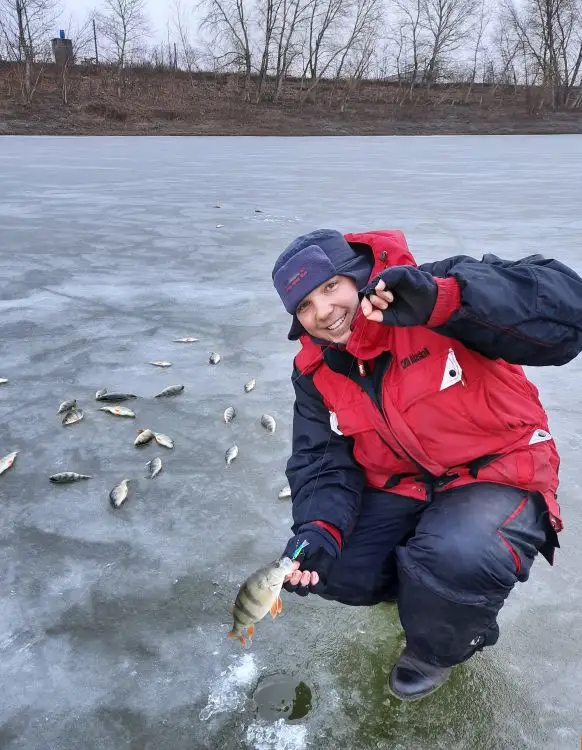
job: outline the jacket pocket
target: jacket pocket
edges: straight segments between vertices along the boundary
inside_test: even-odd
[[[395,386],[396,392],[397,405],[403,412],[419,401],[436,394],[447,392],[454,388],[461,388],[465,387],[464,373],[453,347],[435,353],[430,357],[421,362],[415,364],[403,372]]]
[[[397,405],[411,426],[426,423],[433,433],[442,428],[445,433],[452,428],[470,433],[502,433],[507,431],[507,426],[502,416],[509,406],[510,393],[503,385],[494,391],[489,386],[489,373],[465,351],[455,351],[455,347],[449,347],[406,371],[397,386]]]

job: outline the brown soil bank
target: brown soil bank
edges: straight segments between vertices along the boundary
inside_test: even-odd
[[[145,68],[125,70],[121,91],[116,70],[91,66],[75,66],[65,75],[67,104],[63,103],[63,75],[53,66],[38,67],[34,74],[35,90],[30,104],[23,103],[19,65],[3,64],[0,68],[0,135],[276,135],[280,136],[335,135],[526,134],[582,133],[582,109],[551,112],[543,104],[548,98],[543,89],[508,86],[450,85],[411,91],[410,87],[387,81],[322,81],[307,97],[305,81],[287,80],[276,102],[272,88],[263,89],[262,100],[257,103],[254,82],[246,92],[242,78],[232,75],[192,74],[182,71],[158,71]]]

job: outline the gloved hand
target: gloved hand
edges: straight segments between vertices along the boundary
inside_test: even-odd
[[[387,269],[370,281],[370,283],[360,291],[362,312],[370,320],[396,326],[415,326],[427,324],[436,302],[438,289],[436,282],[431,274],[413,266],[394,266]]]
[[[289,540],[282,555],[291,558],[296,550],[304,541],[308,542],[296,559],[300,564],[300,569],[291,574],[291,579],[286,581],[283,586],[287,591],[296,593],[303,597],[312,591],[317,591],[316,587],[325,585],[326,574],[330,566],[340,555],[340,548],[333,536],[324,529],[314,524],[306,524],[300,527],[296,535]],[[314,573],[317,580],[313,583]]]

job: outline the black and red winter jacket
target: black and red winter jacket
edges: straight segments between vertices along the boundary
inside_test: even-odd
[[[557,498],[559,456],[536,388],[526,377],[520,365],[562,365],[582,352],[582,279],[562,263],[536,255],[517,261],[505,261],[488,254],[480,261],[465,255],[419,266],[434,276],[439,289],[433,313],[425,326],[397,327],[369,321],[358,311],[346,349],[321,346],[306,335],[301,337],[302,348],[295,359],[294,384],[296,394],[293,434],[293,452],[286,469],[292,492],[294,531],[303,523],[318,520],[338,530],[343,539],[354,526],[365,486],[425,501],[428,494],[483,480],[539,492],[545,498],[554,530],[563,528]],[[344,235],[351,246],[374,256],[371,279],[390,265],[416,265],[402,233],[397,231],[376,231]]]

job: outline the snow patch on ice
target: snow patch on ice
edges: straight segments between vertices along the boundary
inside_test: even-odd
[[[265,722],[256,722],[248,727],[246,735],[246,742],[256,750],[303,750],[306,746],[306,741],[307,729],[305,725],[291,725],[286,723],[284,719],[279,719],[273,724],[269,724]]]
[[[244,654],[237,662],[222,672],[212,688],[206,705],[199,714],[201,720],[206,721],[216,714],[228,711],[238,710],[245,701],[246,696],[245,689],[250,686],[259,672],[252,654]]]

